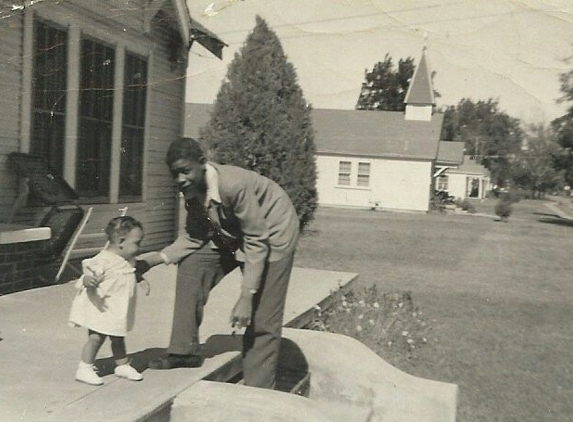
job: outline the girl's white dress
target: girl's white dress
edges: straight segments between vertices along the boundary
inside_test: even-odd
[[[103,249],[102,251],[95,256],[82,262],[83,274],[98,277],[103,276],[103,281],[95,288],[85,288],[81,277],[75,285],[79,290],[72,303],[69,319],[71,325],[84,327],[103,334],[123,337],[133,328],[136,302],[136,284],[135,269],[123,258],[116,254]]]

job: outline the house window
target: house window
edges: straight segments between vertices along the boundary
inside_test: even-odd
[[[367,187],[369,186],[370,174],[370,163],[364,162],[360,162],[358,163],[357,186],[362,187]]]
[[[84,37],[81,42],[80,65],[80,92],[78,124],[78,134],[76,178],[76,189],[82,197],[109,197],[110,158],[113,115],[114,76],[114,63],[115,53],[113,48]]]
[[[142,194],[142,179],[146,102],[147,60],[127,52],[125,62],[122,132],[121,154],[119,188],[119,197],[123,199],[131,199],[140,198]]]
[[[65,177],[80,196],[93,202],[141,201],[143,196],[143,176],[145,141],[148,66],[151,59],[146,55],[150,48],[117,36],[93,35],[90,28],[66,27],[66,22],[50,21],[51,12],[46,10],[46,15],[27,13],[33,24],[26,26],[24,47],[29,53],[24,56],[24,67],[31,69],[26,79],[31,88],[23,97],[31,105],[23,113],[21,127],[23,151],[44,156],[53,171]]]
[[[339,163],[338,182],[339,185],[348,186],[350,185],[351,177],[350,179],[351,173],[351,162],[349,161],[340,161]]]
[[[440,191],[448,191],[448,176],[446,175],[441,175],[438,177],[437,190]]]
[[[30,152],[44,157],[50,168],[59,175],[63,175],[63,167],[66,109],[67,67],[67,47],[68,37],[67,32],[42,21],[36,20],[34,24],[32,88],[32,100]]]

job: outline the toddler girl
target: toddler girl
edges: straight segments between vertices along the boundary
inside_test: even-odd
[[[138,253],[143,236],[143,230],[140,222],[129,216],[124,216],[111,219],[105,231],[108,238],[108,246],[91,259],[82,261],[83,273],[77,284],[80,290],[72,303],[69,320],[72,325],[88,328],[88,339],[83,348],[80,362],[76,374],[76,380],[93,385],[102,385],[104,380],[95,373],[94,364],[96,356],[106,338],[110,338],[112,351],[116,364],[114,372],[116,376],[135,381],[143,380],[142,375],[131,366],[127,357],[124,336],[133,328],[136,298],[135,258]]]

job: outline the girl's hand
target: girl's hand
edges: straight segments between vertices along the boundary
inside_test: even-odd
[[[97,288],[101,281],[97,278],[90,275],[84,275],[83,278],[83,283],[84,287],[89,288]]]

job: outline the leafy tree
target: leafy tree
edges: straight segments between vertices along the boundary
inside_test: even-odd
[[[555,134],[556,141],[563,149],[561,155],[556,160],[555,164],[557,170],[563,170],[565,180],[569,186],[573,186],[573,115],[567,114],[556,119],[551,122],[551,126]]]
[[[404,101],[416,66],[413,58],[409,57],[399,60],[397,69],[395,69],[391,56],[387,53],[383,61],[375,64],[372,71],[365,70],[365,82],[363,82],[360,94],[356,106],[356,110],[405,111],[405,106]],[[439,93],[434,90],[434,96],[439,97]],[[435,75],[434,71],[431,78]]]
[[[557,168],[564,171],[564,177],[569,186],[573,186],[573,104],[571,104],[566,114],[552,121],[551,125],[556,135],[557,141],[561,147],[565,149],[557,163]],[[557,101],[573,103],[573,69],[560,75],[562,97]],[[569,64],[573,59],[573,57],[565,61]]]
[[[476,102],[470,99],[464,98],[455,106],[448,106],[444,113],[444,122],[442,128],[442,139],[445,140],[465,142],[466,154],[473,155],[487,168],[491,171],[493,180],[499,185],[504,185],[511,177],[511,159],[520,149],[523,136],[519,119],[514,118],[499,109],[497,101],[490,99],[486,101],[480,100]]]
[[[517,155],[513,163],[513,180],[517,186],[529,190],[532,198],[543,198],[546,192],[554,189],[561,188],[563,184],[563,171],[556,170],[556,163],[562,154],[562,149],[557,142],[555,134],[552,130],[540,125],[536,126],[532,126],[525,136],[525,149]]]
[[[315,148],[311,117],[311,107],[305,102],[293,65],[288,62],[278,38],[263,19],[257,16],[255,28],[248,36],[244,44],[229,66],[226,78],[219,90],[210,121],[201,132],[201,138],[206,144],[211,157],[218,162],[235,165],[255,171],[272,179],[284,188],[295,205],[302,227],[312,219],[317,200],[316,181]]]

